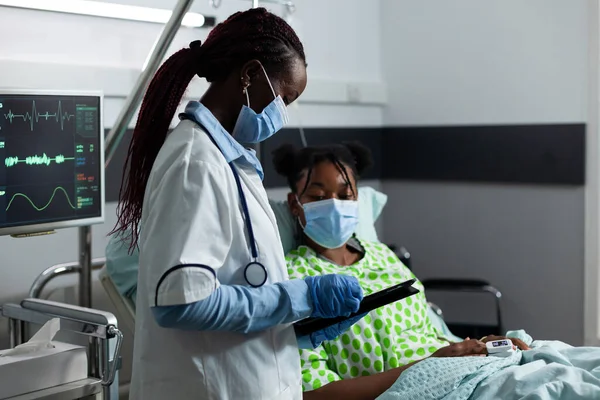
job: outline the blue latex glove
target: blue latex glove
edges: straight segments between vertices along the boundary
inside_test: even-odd
[[[331,326],[319,331],[314,332],[307,336],[299,337],[298,342],[299,347],[303,349],[313,349],[319,346],[323,341],[336,339],[358,321],[369,313],[365,313]]]
[[[320,276],[309,276],[304,279],[308,287],[312,299],[313,307],[313,311],[310,317],[323,318],[332,318],[340,316],[348,316],[358,310],[363,297],[363,292],[356,277],[334,274],[329,274]]]
[[[312,303],[307,284],[302,280],[291,280],[255,288],[232,285],[222,285],[208,297],[195,303],[169,306],[156,306],[151,308],[157,322],[161,327],[188,330],[213,331],[223,331],[247,333],[261,331],[276,325],[289,323],[309,317],[312,313]]]

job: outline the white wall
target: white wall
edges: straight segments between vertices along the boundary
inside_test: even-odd
[[[588,57],[587,0],[514,0],[492,1],[468,0],[442,1],[382,0],[383,75],[388,85],[388,106],[384,112],[384,125],[439,125],[522,124],[587,122],[587,75]],[[574,344],[583,343],[584,188],[472,184],[384,182],[383,189],[398,207],[384,210],[386,240],[404,244],[412,252],[416,273],[423,277],[477,277],[487,279],[502,289],[504,313],[508,328],[526,328],[536,337],[562,339]]]
[[[581,122],[586,119],[587,45],[587,0],[513,0],[493,1],[457,0],[450,2],[439,0],[422,1],[398,0],[382,0],[383,32],[383,62],[388,90],[389,106],[384,113],[384,124],[410,125],[550,123]]]
[[[596,346],[600,344],[600,280],[600,163],[598,159],[600,155],[600,142],[598,138],[599,128],[600,100],[599,96],[600,70],[600,7],[597,1],[590,0],[588,16],[588,29],[589,33],[588,52],[589,65],[588,74],[588,108],[586,142],[586,177],[585,200],[585,260],[584,283],[584,342],[588,345]]]
[[[111,128],[128,91],[160,30],[158,25],[13,9],[0,8],[0,36],[11,39],[0,41],[0,87],[84,88],[105,90],[105,126]],[[380,126],[382,122],[381,102],[384,97],[380,56],[379,1],[366,8],[361,0],[298,0],[292,24],[297,28],[306,48],[309,78],[309,84],[304,101],[300,103],[300,112],[294,107],[291,112],[292,125],[298,125],[301,115],[304,126]],[[77,230],[68,229],[51,236],[25,239],[0,238],[0,252],[3,256],[0,268],[0,303],[24,297],[36,276],[45,268],[56,263],[77,260]],[[192,11],[215,15],[220,22],[233,12],[250,7],[250,2],[237,0],[223,0],[221,8],[214,10],[204,1],[195,1]],[[94,227],[93,246],[94,257],[103,256],[107,232],[115,225],[115,204],[108,204],[106,224]],[[196,39],[204,39],[209,30],[181,29],[170,49],[169,54]],[[174,5],[174,0],[111,0],[112,2],[168,8]],[[3,348],[2,332],[5,324],[0,324],[0,348]],[[194,95],[199,95],[200,86],[190,92]],[[271,10],[281,15],[280,6]]]
[[[0,14],[0,32],[12,39],[0,42],[0,87],[73,88],[101,89],[105,91],[106,99],[105,125],[110,128],[122,103],[160,32],[160,25],[5,8]],[[374,2],[367,10],[362,10],[360,1],[335,0],[324,2],[313,0],[298,0],[296,12],[292,16],[292,25],[297,28],[306,49],[309,79],[307,90],[301,100],[305,106],[302,112],[303,123],[309,126],[337,125],[340,120],[347,120],[350,125],[381,125],[381,108],[372,104],[381,102],[385,95],[382,88],[382,71],[380,59],[379,2]],[[196,1],[191,10],[214,16],[221,21],[235,11],[249,7],[250,1],[224,0],[222,6],[215,10],[205,1]],[[205,38],[210,30],[182,28],[175,39],[168,54],[188,45],[190,41]],[[110,0],[114,2],[168,8],[176,1]],[[197,96],[204,86],[196,87],[190,95]],[[292,123],[298,123],[297,113],[292,109]],[[281,14],[283,7],[275,6],[272,11]],[[322,108],[321,104],[331,104],[334,109]],[[360,31],[355,28],[360,25],[364,26]]]

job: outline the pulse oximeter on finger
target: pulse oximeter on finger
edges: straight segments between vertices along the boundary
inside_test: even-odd
[[[501,340],[490,341],[486,343],[487,352],[489,356],[502,357],[508,357],[513,354],[516,348],[515,347],[510,339],[503,339]]]

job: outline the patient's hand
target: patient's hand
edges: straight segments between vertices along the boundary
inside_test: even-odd
[[[453,357],[476,356],[487,356],[487,351],[485,343],[481,341],[472,339],[467,339],[462,342],[453,343],[445,347],[439,349],[430,356],[433,357]]]
[[[486,343],[490,341],[509,339],[516,346],[521,350],[525,351],[526,350],[530,350],[530,347],[525,343],[522,340],[514,338],[509,338],[502,336],[491,335],[484,337],[482,340],[483,343]]]

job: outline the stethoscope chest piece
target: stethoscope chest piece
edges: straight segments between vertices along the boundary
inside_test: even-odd
[[[248,264],[245,268],[244,273],[244,277],[246,281],[250,286],[255,287],[261,287],[266,283],[267,279],[267,272],[265,267],[260,263],[255,261]]]

